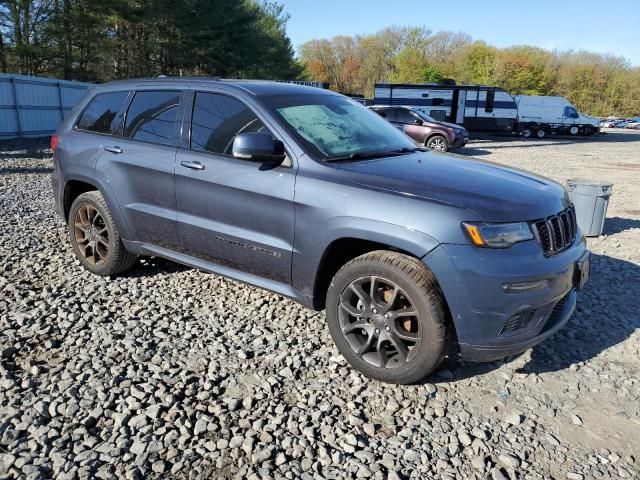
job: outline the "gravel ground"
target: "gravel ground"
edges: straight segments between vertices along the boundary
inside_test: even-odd
[[[348,367],[332,344],[323,313],[315,313],[279,296],[158,259],[145,259],[128,275],[106,280],[86,273],[72,255],[64,226],[54,213],[49,181],[52,164],[46,141],[3,142],[0,148],[0,478],[328,478],[416,478],[569,479],[638,478],[640,467],[640,315],[637,302],[640,290],[640,132],[616,132],[594,139],[505,140],[475,141],[460,153],[538,172],[558,180],[579,176],[613,181],[615,185],[604,236],[588,241],[593,253],[593,277],[567,327],[546,342],[517,357],[489,364],[467,365],[451,360],[426,384],[396,387],[368,380]]]

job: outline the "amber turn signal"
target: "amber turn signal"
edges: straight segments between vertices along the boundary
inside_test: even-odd
[[[464,228],[465,228],[468,235],[474,245],[479,246],[485,246],[486,244],[479,230],[478,226],[471,224],[463,223]]]

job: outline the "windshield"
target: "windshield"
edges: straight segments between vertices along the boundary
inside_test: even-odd
[[[416,145],[404,134],[378,115],[359,103],[342,96],[326,94],[303,94],[305,95],[267,97],[264,102],[283,122],[287,128],[291,132],[316,156],[325,160],[342,157],[355,156],[368,153],[390,152],[405,149],[415,149]]]

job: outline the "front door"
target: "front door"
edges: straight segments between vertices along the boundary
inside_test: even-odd
[[[578,123],[579,119],[579,115],[576,109],[572,106],[565,106],[563,112],[563,125],[574,125]]]
[[[96,171],[105,176],[125,217],[125,219],[135,241],[151,244],[174,250],[179,248],[176,220],[177,215],[174,174],[174,165],[177,148],[179,125],[178,109],[181,95],[181,91],[137,91],[126,113],[124,128],[120,135],[111,137],[103,146],[103,151],[98,158]]]
[[[269,131],[261,118],[243,101],[227,94],[206,92],[198,92],[194,94],[191,112],[187,108],[186,116],[190,118],[191,132],[188,144],[178,150],[176,161],[176,194],[178,210],[178,227],[182,251],[188,255],[285,283],[290,283],[294,225],[294,194],[295,170],[289,161],[277,168],[266,168],[260,163],[235,158],[230,154],[234,138],[238,133],[256,131]]]

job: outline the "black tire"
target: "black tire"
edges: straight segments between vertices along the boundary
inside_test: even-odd
[[[427,140],[425,145],[426,147],[434,150],[439,151],[445,152],[449,150],[449,144],[447,138],[442,135],[434,135]]]
[[[533,131],[531,127],[524,127],[522,130],[522,137],[527,138],[531,137],[533,133]]]
[[[574,125],[574,126],[569,127],[568,131],[571,136],[575,136],[578,135],[580,130],[579,127],[578,127]]]
[[[536,130],[536,137],[540,139],[542,139],[546,137],[547,133],[545,129],[541,128],[541,129]]]
[[[416,382],[430,375],[440,364],[449,350],[450,326],[444,297],[433,275],[421,261],[396,252],[384,251],[374,251],[351,260],[338,271],[332,280],[327,293],[326,312],[329,329],[339,351],[354,368],[368,377],[389,383],[408,384]],[[373,294],[371,305],[365,306],[353,285],[366,285],[367,279],[375,278],[372,286],[362,286],[361,294],[368,287]],[[407,336],[419,340],[410,346],[403,342],[405,355],[392,343]],[[381,290],[390,284],[395,284],[390,295],[391,299],[387,299],[388,290]],[[355,294],[358,303],[354,308],[351,297]],[[409,303],[409,309],[396,309],[403,304]],[[385,321],[386,314],[382,312],[389,312],[394,317]],[[413,312],[417,314],[404,316],[403,312]],[[383,309],[376,313],[376,306]],[[358,316],[351,315],[354,309]],[[397,338],[396,332],[403,336]]]
[[[589,136],[593,135],[594,131],[595,130],[590,127],[585,127],[583,131],[583,135],[588,136]]]
[[[97,191],[91,191],[80,194],[74,201],[71,206],[68,219],[69,237],[74,253],[83,266],[92,273],[102,276],[114,275],[128,270],[135,263],[137,256],[127,251],[122,242],[117,226],[101,193]],[[88,212],[95,212],[95,216],[90,218]],[[84,217],[86,217],[87,223],[83,223]]]

